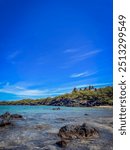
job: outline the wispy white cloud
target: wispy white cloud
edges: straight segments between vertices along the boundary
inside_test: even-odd
[[[11,86],[8,82],[8,84],[5,84],[2,88],[1,86],[0,92],[13,94],[19,96],[41,96],[45,94],[45,93],[49,91],[47,90],[42,90],[34,89],[30,89],[20,86],[16,85],[18,84],[12,85]]]
[[[85,77],[86,77],[96,74],[98,72],[86,72],[88,71],[80,73],[75,73],[70,76],[72,78]]]
[[[89,51],[84,53],[78,54],[71,56],[72,61],[77,62],[87,59],[88,57],[92,57],[102,51],[100,50],[92,50],[94,51]]]
[[[27,84],[24,82],[19,82],[15,84],[11,84],[8,82],[3,84],[2,85],[4,86],[0,87],[0,92],[3,93],[12,94],[16,96],[16,97],[20,99],[21,98],[39,98],[43,97],[54,96],[62,94],[64,94],[64,91],[57,89],[59,90],[53,89],[42,89],[34,88],[36,89],[32,89],[27,85],[32,85],[30,84],[27,83]],[[20,85],[25,85],[25,87],[23,86]]]
[[[16,51],[15,51],[9,54],[7,57],[8,60],[11,60],[17,57],[17,56],[22,52],[18,50]]]
[[[87,50],[85,49],[89,46],[87,45],[89,44],[85,45],[75,48],[69,48],[64,50],[63,52],[66,53],[71,53],[69,54],[73,53],[82,52],[80,51]]]
[[[7,55],[5,59],[12,64],[15,64],[16,62],[17,57],[21,54],[21,51],[19,50],[15,51],[13,51],[13,52]]]
[[[80,49],[68,49],[64,50],[64,53],[73,53],[78,51]]]
[[[60,67],[64,69],[67,68],[69,68],[76,64],[81,62],[82,61],[83,61],[89,58],[93,58],[95,56],[102,51],[100,49],[88,50],[90,48],[88,48],[84,46],[84,47],[77,48],[73,49],[67,49],[63,52],[66,53],[67,57],[67,61]]]

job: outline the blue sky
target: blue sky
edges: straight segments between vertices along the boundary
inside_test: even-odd
[[[10,0],[0,0],[0,100],[14,100],[26,98],[38,98],[59,95],[71,91],[75,87],[84,87],[88,85],[93,85],[97,87],[102,86],[112,85],[112,12],[112,0],[61,0]]]

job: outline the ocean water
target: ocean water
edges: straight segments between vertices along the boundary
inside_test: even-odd
[[[0,106],[0,114],[2,114],[8,111],[8,112],[13,113],[19,113],[26,116],[27,115],[32,115],[39,114],[43,115],[45,114],[52,115],[56,116],[54,115],[60,114],[64,116],[64,115],[67,116],[65,115],[73,116],[74,114],[76,115],[81,114],[79,115],[86,113],[88,113],[94,116],[103,116],[101,115],[105,116],[112,115],[112,108],[104,108],[88,107],[66,107],[60,106],[61,109],[56,111],[56,109],[54,112],[53,108],[58,108],[58,106],[42,106],[44,105],[36,106],[29,106],[25,105],[27,106],[21,105],[2,105],[4,106]]]
[[[33,150],[36,149],[48,149],[53,150],[60,149],[55,145],[56,141],[60,140],[57,134],[60,128],[65,125],[70,124],[78,124],[87,123],[91,125],[99,127],[101,131],[103,137],[102,138],[106,137],[105,138],[106,146],[107,144],[108,143],[109,147],[109,149],[112,144],[112,133],[111,128],[108,127],[112,124],[112,108],[92,108],[84,107],[86,108],[78,107],[60,107],[60,110],[53,110],[53,108],[58,108],[55,106],[12,106],[8,105],[10,106],[0,106],[0,114],[2,114],[6,112],[21,114],[22,115],[24,119],[22,120],[17,120],[13,122],[13,126],[3,127],[5,128],[0,128],[0,149],[4,148],[17,149]],[[102,146],[103,148],[104,140],[104,138],[102,142],[101,142],[100,146]],[[108,140],[111,141],[111,144],[109,143],[108,142]],[[104,133],[105,130],[105,135]]]
[[[86,113],[88,117],[86,118],[90,118],[92,119],[102,117],[112,116],[112,109],[108,108],[100,108],[78,107],[60,107],[60,110],[53,110],[53,108],[58,108],[55,106],[23,106],[19,105],[21,106],[0,106],[0,114],[2,114],[8,111],[8,112],[13,113],[17,113],[23,115],[23,116],[26,120],[30,120],[30,122],[32,118],[33,122],[33,123],[38,122],[56,125],[60,125],[55,123],[58,118],[64,118],[69,121],[68,122],[68,123],[72,121],[71,120],[75,119],[76,121],[76,117],[79,121],[80,117],[82,120],[82,115],[83,117]]]

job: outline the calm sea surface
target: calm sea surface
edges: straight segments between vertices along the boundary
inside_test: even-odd
[[[51,117],[66,116],[66,117],[73,116],[78,116],[76,117],[83,115],[87,113],[88,114],[94,117],[103,116],[112,116],[112,108],[98,108],[82,107],[59,107],[62,109],[58,110],[53,110],[53,108],[57,108],[57,106],[26,106],[16,105],[18,106],[11,105],[7,105],[5,106],[0,106],[0,114],[2,114],[8,111],[8,112],[12,113],[16,113],[24,115],[25,117],[30,116],[37,115],[37,117],[43,116],[45,117],[46,115],[49,119],[49,117],[53,118]]]
[[[42,106],[44,105],[36,106],[20,105],[2,105],[4,106],[0,106],[0,114],[1,114],[7,111],[14,113],[21,113],[23,114],[30,113],[28,114],[33,113],[50,113],[54,112],[53,108],[58,108],[58,106]],[[109,111],[113,109],[109,108],[98,108],[94,107],[96,108],[86,107],[65,107],[61,106],[60,108],[62,109],[60,111],[64,113],[65,111],[66,113],[71,111],[72,112],[76,113],[77,112],[91,112],[95,114],[97,111],[100,115],[100,113],[104,112],[104,109],[106,113],[104,114],[110,113],[111,115],[111,111]]]

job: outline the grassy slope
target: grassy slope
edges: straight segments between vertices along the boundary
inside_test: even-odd
[[[12,101],[0,102],[0,105],[48,105],[65,106],[91,106],[108,105],[112,105],[113,103],[113,87],[107,86],[109,87],[99,88],[97,89],[92,86],[90,86],[85,88],[79,89],[74,88],[72,92],[57,96],[52,98],[50,97],[46,98],[34,99],[25,99],[17,101]]]

